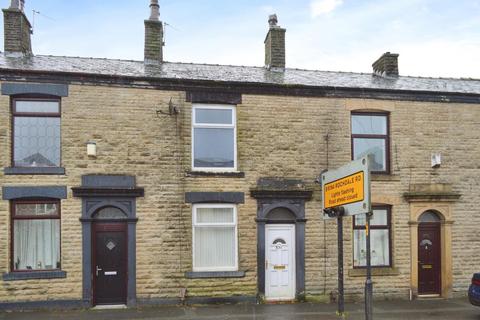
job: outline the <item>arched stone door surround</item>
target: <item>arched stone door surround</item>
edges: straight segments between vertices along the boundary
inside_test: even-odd
[[[82,177],[82,185],[79,187],[72,187],[73,195],[82,199],[82,210],[80,220],[82,227],[82,277],[83,287],[82,294],[84,302],[88,305],[93,305],[92,286],[92,227],[94,223],[101,222],[126,223],[127,229],[127,306],[136,306],[136,224],[138,220],[136,214],[136,197],[143,197],[144,193],[143,188],[136,187],[135,177],[131,176],[113,175],[86,175]],[[115,209],[108,213],[104,212],[106,208]]]
[[[255,219],[257,223],[257,282],[258,294],[260,301],[265,295],[265,225],[271,223],[290,223],[295,225],[295,282],[296,284],[295,293],[297,300],[303,300],[305,292],[305,224],[307,220],[305,218],[305,202],[311,199],[312,191],[262,191],[256,190],[252,192],[252,196],[257,199],[257,218]]]
[[[436,213],[440,220],[441,266],[441,296],[446,298],[451,296],[452,286],[452,262],[451,255],[452,227],[453,221],[451,215],[451,206],[447,203],[410,203],[410,219],[409,223],[410,227],[411,244],[411,288],[414,296],[418,296],[418,229],[420,216],[426,212],[431,211]]]

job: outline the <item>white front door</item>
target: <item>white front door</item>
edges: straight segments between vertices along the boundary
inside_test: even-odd
[[[265,292],[267,300],[290,300],[295,298],[295,226],[292,224],[271,224],[266,226],[266,243],[265,248],[266,252],[265,275]]]

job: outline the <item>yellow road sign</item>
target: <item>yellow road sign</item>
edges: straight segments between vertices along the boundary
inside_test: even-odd
[[[337,180],[325,184],[324,191],[324,203],[326,209],[340,206],[356,202],[363,201],[365,192],[364,187],[364,171],[360,171],[355,173]]]
[[[335,208],[342,208],[343,212],[342,215],[348,216],[367,213],[371,211],[370,182],[370,169],[371,156],[368,155],[348,163],[343,166],[333,170],[324,171],[321,175],[320,179],[322,184],[322,208],[325,219],[333,217],[325,210],[329,211]]]

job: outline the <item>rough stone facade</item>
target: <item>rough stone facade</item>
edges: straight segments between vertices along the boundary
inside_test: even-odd
[[[341,166],[351,160],[350,115],[352,111],[381,110],[390,113],[390,147],[391,175],[373,175],[373,202],[392,205],[392,240],[393,268],[374,271],[374,293],[376,297],[408,299],[411,288],[410,204],[403,196],[417,185],[449,184],[454,192],[462,195],[458,201],[445,203],[451,210],[452,282],[446,295],[464,295],[472,274],[480,264],[480,259],[476,251],[480,245],[477,229],[480,222],[478,211],[480,170],[475,158],[480,154],[479,131],[480,108],[478,104],[416,102],[395,100],[358,99],[244,94],[236,109],[237,125],[238,168],[244,175],[233,176],[217,175],[202,176],[191,174],[191,122],[192,102],[187,102],[185,90],[162,90],[86,83],[70,83],[68,97],[62,98],[61,133],[62,159],[65,175],[0,175],[1,186],[35,186],[64,185],[68,187],[68,198],[61,201],[61,263],[66,279],[0,281],[0,302],[11,302],[82,299],[82,277],[81,198],[73,197],[71,188],[80,186],[82,174],[119,174],[136,176],[137,185],[144,188],[145,196],[137,199],[136,290],[139,304],[178,300],[185,288],[187,297],[254,297],[257,293],[256,214],[258,202],[249,194],[261,177],[277,177],[301,179],[313,193],[312,201],[306,201],[305,268],[305,295],[328,295],[336,289],[337,270],[336,225],[335,220],[324,220],[321,213],[321,193],[315,179],[323,169]],[[186,279],[185,272],[192,271],[192,206],[185,203],[185,192],[244,192],[246,203],[238,205],[238,239],[239,271],[246,271],[243,278]],[[352,221],[346,217],[344,235],[345,265],[345,291],[349,299],[358,298],[363,294],[364,274],[352,268]],[[10,97],[0,95],[0,151],[0,163],[4,168],[11,166],[11,124]],[[0,204],[0,269],[6,273],[10,272],[10,203],[2,200]],[[88,158],[85,144],[91,140],[96,142],[98,150],[97,158]],[[438,168],[430,168],[430,153],[442,153],[442,165]],[[170,99],[180,109],[179,115],[161,114],[157,110],[167,112]]]
[[[145,42],[144,55],[145,61],[152,64],[159,63],[163,62],[163,25],[161,21],[145,20]]]
[[[271,68],[285,68],[286,63],[285,42],[285,37],[286,29],[281,28],[275,25],[271,26],[266,37],[265,42],[265,66],[270,69]]]
[[[398,54],[393,54],[389,52],[385,52],[377,61],[375,61],[372,65],[374,72],[374,73],[378,74],[382,76],[397,76],[399,75],[398,64]]]
[[[19,53],[28,55],[33,53],[32,52],[30,35],[31,33],[31,27],[30,23],[23,12],[18,9],[3,9],[4,17],[4,28],[5,32],[4,43],[4,48],[5,52],[10,53]]]

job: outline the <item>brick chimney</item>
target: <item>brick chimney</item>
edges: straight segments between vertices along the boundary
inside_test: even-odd
[[[398,68],[398,58],[399,54],[392,53],[386,52],[376,61],[372,65],[374,74],[381,76],[388,77],[398,77],[399,73]]]
[[[151,10],[150,18],[147,20],[145,20],[145,36],[144,59],[144,64],[159,64],[163,62],[163,26],[161,21],[159,21],[160,12],[159,11],[159,5],[158,0],[151,0],[150,8]]]
[[[24,0],[11,0],[11,6],[7,9],[3,9],[4,17],[4,50],[7,55],[27,56],[32,55],[31,40],[32,27],[25,14],[24,13]]]
[[[265,40],[265,66],[268,70],[272,70],[283,71],[285,67],[285,34],[286,30],[277,25],[278,21],[276,14],[274,14],[269,16],[269,30]]]

